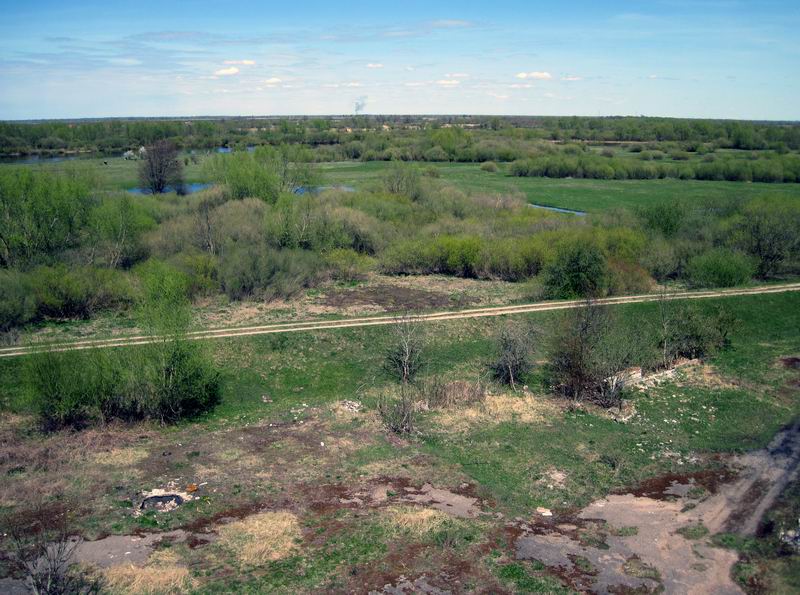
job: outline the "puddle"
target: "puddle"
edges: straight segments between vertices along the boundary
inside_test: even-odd
[[[213,184],[207,183],[187,183],[178,187],[168,186],[164,189],[164,193],[175,192],[182,195],[192,194],[204,190],[213,186]],[[138,195],[149,195],[153,193],[149,190],[151,189],[140,187],[127,188],[127,192]]]
[[[165,512],[173,510],[184,503],[184,499],[180,495],[174,494],[169,494],[167,495],[151,496],[144,499],[140,506],[140,510],[156,510],[161,512]]]
[[[586,216],[587,214],[585,211],[575,210],[556,207],[543,205],[538,204],[528,203],[528,206],[532,208],[542,209],[560,213],[571,214],[578,216]]]

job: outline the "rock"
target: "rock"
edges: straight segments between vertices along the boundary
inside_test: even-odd
[[[553,514],[551,510],[543,507],[537,507],[536,512],[540,514],[542,516],[549,517],[553,516]]]

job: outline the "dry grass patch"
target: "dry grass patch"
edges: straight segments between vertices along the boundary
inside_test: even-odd
[[[483,404],[467,408],[445,411],[437,416],[437,424],[447,431],[462,431],[478,425],[491,424],[496,424],[510,421],[527,424],[538,423],[548,423],[561,414],[561,409],[555,404],[549,401],[530,394],[521,395],[507,394],[487,395]]]
[[[295,515],[287,511],[258,513],[239,521],[218,527],[219,538],[219,544],[233,551],[241,563],[251,565],[258,565],[284,558],[290,555],[297,546],[296,542],[301,536],[299,522]]]
[[[130,448],[116,448],[108,451],[96,453],[93,457],[93,462],[99,465],[115,467],[129,467],[134,466],[146,459],[149,453],[145,449],[141,448],[132,447]]]
[[[710,364],[699,364],[687,366],[682,370],[685,377],[685,382],[688,384],[709,388],[725,389],[736,388],[737,384],[721,376],[717,370]]]
[[[395,532],[408,533],[416,537],[420,537],[442,527],[451,517],[446,513],[441,511],[428,508],[423,508],[411,506],[398,506],[385,509],[385,517],[388,524]]]
[[[138,567],[130,563],[109,568],[103,571],[104,585],[109,592],[130,595],[154,595],[190,592],[195,586],[195,582],[190,575],[188,568],[179,564],[179,557],[173,552],[162,550],[153,553],[145,567]]]

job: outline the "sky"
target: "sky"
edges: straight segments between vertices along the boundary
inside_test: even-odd
[[[0,0],[0,119],[228,115],[383,114],[628,115],[800,120],[800,0],[606,0],[545,2],[527,1],[309,1],[158,1]]]

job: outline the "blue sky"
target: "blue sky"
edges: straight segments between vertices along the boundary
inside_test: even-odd
[[[352,113],[361,101],[364,113],[448,113],[578,115],[649,115],[765,119],[800,119],[800,1],[689,0],[542,2],[445,2],[405,0],[401,2],[253,2],[138,0],[125,2],[0,0],[0,119],[133,116],[305,114]]]

